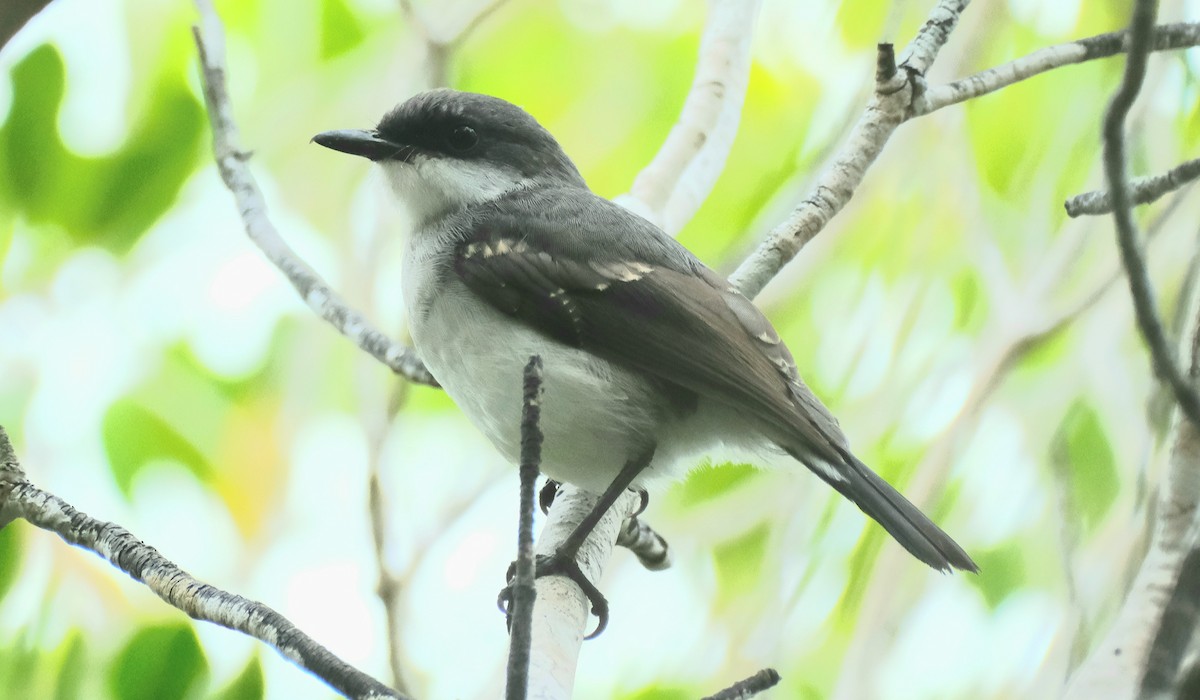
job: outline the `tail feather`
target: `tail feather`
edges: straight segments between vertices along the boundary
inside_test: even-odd
[[[854,456],[846,452],[844,464],[831,464],[824,462],[815,467],[810,463],[812,458],[792,452],[795,457],[846,498],[856,504],[863,512],[876,521],[900,544],[914,556],[931,567],[943,571],[949,571],[954,568],[978,573],[978,566],[960,546],[900,493]]]

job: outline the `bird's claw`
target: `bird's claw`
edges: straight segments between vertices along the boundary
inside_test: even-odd
[[[584,639],[593,639],[603,632],[608,623],[609,607],[606,598],[582,571],[575,557],[559,553],[550,556],[538,555],[535,561],[535,578],[558,575],[568,578],[577,584],[590,603],[590,612],[598,618],[597,627]],[[511,629],[511,605],[513,598],[513,588],[515,580],[516,561],[509,566],[506,576],[507,583],[498,595],[497,602],[499,608],[506,616],[506,623]]]
[[[539,494],[539,506],[544,515],[548,513],[553,503],[562,484],[554,479],[547,479]]]

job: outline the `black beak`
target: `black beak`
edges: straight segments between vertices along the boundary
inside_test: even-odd
[[[364,157],[374,161],[389,159],[398,157],[405,158],[411,149],[409,146],[394,143],[379,137],[373,132],[362,130],[334,130],[320,133],[313,137],[312,141],[331,149],[345,153]]]

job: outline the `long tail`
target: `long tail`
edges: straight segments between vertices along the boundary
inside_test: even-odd
[[[876,521],[898,542],[919,560],[938,570],[949,571],[954,568],[978,573],[978,566],[958,544],[901,494],[848,451],[844,452],[844,464],[831,464],[823,460],[819,466],[810,465],[811,457],[789,450],[790,454],[807,466],[827,483]]]

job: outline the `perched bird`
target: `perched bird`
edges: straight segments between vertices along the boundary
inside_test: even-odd
[[[552,561],[538,562],[538,574],[564,572],[582,582],[597,610],[603,600],[575,565],[575,551],[595,522],[625,488],[677,472],[687,457],[723,442],[737,446],[774,445],[786,452],[870,516],[915,557],[937,570],[978,569],[962,548],[909,501],[854,456],[836,420],[799,377],[792,356],[766,317],[727,281],[649,221],[593,193],[554,137],[523,109],[495,97],[442,89],[418,94],[386,114],[374,129],[328,131],[313,137],[318,144],[379,163],[391,190],[414,220],[403,257],[403,286],[413,344],[427,368],[469,418],[510,462],[519,459],[522,368],[533,354],[544,360],[542,472],[605,497],[590,519]]]

